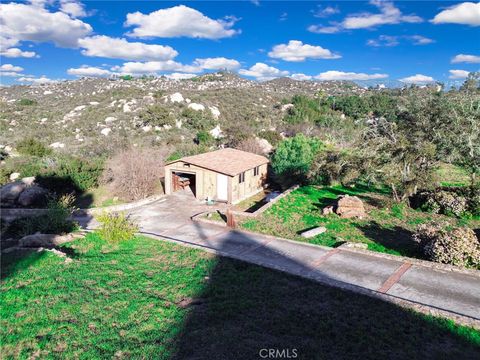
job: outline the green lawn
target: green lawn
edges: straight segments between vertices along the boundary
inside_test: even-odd
[[[434,215],[412,209],[403,204],[394,203],[384,191],[371,191],[363,187],[349,189],[339,186],[323,187],[305,186],[298,189],[279,201],[258,218],[245,220],[241,223],[241,227],[250,230],[301,241],[308,241],[315,244],[330,246],[338,246],[346,241],[366,243],[370,250],[399,255],[414,257],[421,257],[415,244],[410,237],[419,224],[435,219],[443,219],[455,223],[460,223],[475,227],[480,227],[480,220],[458,220],[441,215]],[[356,195],[363,200],[369,215],[366,219],[342,219],[334,214],[322,216],[321,212],[322,208],[333,203],[342,194]],[[328,231],[310,239],[305,239],[299,235],[302,231],[317,226],[325,226]]]
[[[345,359],[412,359],[443,358],[460,359],[475,358],[480,350],[480,331],[455,325],[452,321],[420,315],[389,303],[318,284],[307,280],[237,261],[215,257],[203,252],[141,237],[115,246],[107,244],[93,234],[62,247],[74,260],[69,264],[50,252],[5,254],[2,259],[1,320],[1,358],[69,358],[92,359],[108,358],[181,359],[256,359],[261,348],[297,349],[300,359],[328,358]]]

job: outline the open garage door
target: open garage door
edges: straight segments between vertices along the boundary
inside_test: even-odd
[[[173,192],[175,192],[181,190],[190,190],[196,198],[196,177],[195,173],[172,172],[172,186]]]

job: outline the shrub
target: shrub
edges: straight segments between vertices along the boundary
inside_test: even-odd
[[[75,199],[73,195],[64,195],[57,199],[53,198],[48,201],[46,213],[38,216],[16,219],[9,224],[8,231],[11,235],[21,237],[39,232],[39,233],[52,234],[62,234],[71,232],[78,228],[78,225],[69,218],[75,209],[73,206]]]
[[[16,148],[19,153],[23,155],[28,155],[32,156],[43,157],[52,153],[52,149],[48,148],[42,143],[34,138],[27,138],[17,143]]]
[[[462,227],[450,228],[444,224],[437,223],[421,224],[412,238],[418,243],[422,251],[426,258],[432,261],[454,265],[480,267],[480,244],[479,240],[472,229]]]
[[[279,144],[272,158],[272,167],[276,175],[280,176],[282,183],[287,184],[297,181],[302,182],[306,180],[306,176],[316,155],[323,145],[317,138],[309,138],[301,134],[297,134],[296,136],[282,141]]]
[[[131,220],[129,216],[122,213],[104,213],[96,218],[101,223],[100,228],[96,231],[99,235],[103,239],[108,242],[120,242],[130,240],[135,236],[136,232],[138,232],[138,226]]]
[[[169,110],[160,105],[151,105],[141,113],[140,113],[139,117],[142,126],[148,125],[153,126],[157,126],[161,127],[165,125],[171,126],[175,125],[175,120]]]
[[[429,191],[423,191],[410,198],[413,207],[436,214],[452,215],[457,217],[461,217],[467,215],[476,215],[480,214],[480,190],[474,187],[468,188],[442,188],[441,190]]]
[[[278,132],[271,130],[265,130],[267,131],[263,131],[258,134],[259,137],[267,140],[272,146],[276,146],[283,138],[282,137]]]
[[[138,200],[154,194],[157,189],[160,185],[160,180],[164,173],[164,165],[166,157],[169,153],[169,149],[165,147],[159,148],[134,148],[122,151],[108,161],[103,177],[103,181],[110,184],[115,195],[125,200]]]
[[[88,160],[69,156],[62,156],[56,159],[52,159],[53,163],[38,173],[33,175],[38,177],[38,181],[40,185],[52,191],[56,191],[63,190],[63,192],[73,192],[71,191],[83,192],[98,185],[99,179],[103,171],[103,161],[100,159],[92,159]]]
[[[214,139],[212,135],[207,131],[199,131],[196,136],[196,139],[195,139],[198,144],[209,145],[213,143],[214,141]]]
[[[123,75],[119,77],[121,78],[119,79],[124,80],[133,80],[133,76],[131,75]]]
[[[240,142],[236,147],[237,149],[256,154],[260,155],[264,155],[264,153],[263,149],[255,138],[249,138]]]
[[[18,105],[27,106],[36,105],[37,103],[37,101],[35,100],[24,98],[22,99],[20,99],[18,103],[20,104]]]
[[[215,121],[212,116],[210,111],[199,111],[188,108],[186,108],[182,111],[181,115],[183,119],[186,126],[196,130],[209,130],[215,127]]]

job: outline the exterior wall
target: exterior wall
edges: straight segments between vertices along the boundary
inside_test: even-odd
[[[254,176],[254,169],[252,169],[245,171],[245,180],[243,183],[239,183],[239,174],[231,179],[232,183],[231,186],[232,190],[232,194],[231,203],[237,203],[257,193],[262,190],[263,183],[266,179],[267,175],[268,164],[263,165],[259,166],[259,174],[256,176]]]
[[[217,198],[217,174],[216,172],[185,163],[183,161],[179,161],[165,166],[165,193],[170,195],[173,191],[172,182],[172,172],[179,172],[195,174],[196,178],[196,198],[202,200],[208,197],[215,199]],[[254,169],[247,170],[245,173],[245,181],[239,185],[239,176],[232,177],[228,175],[228,203],[237,203],[261,191],[262,187],[267,175],[267,164],[259,166],[259,174],[254,177]]]

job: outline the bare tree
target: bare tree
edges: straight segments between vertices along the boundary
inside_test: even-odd
[[[104,175],[104,181],[111,184],[114,194],[125,200],[138,200],[149,196],[161,189],[161,185],[160,181],[164,174],[164,167],[165,161],[170,151],[167,147],[151,148],[139,148],[134,147],[122,151],[109,160]]]

